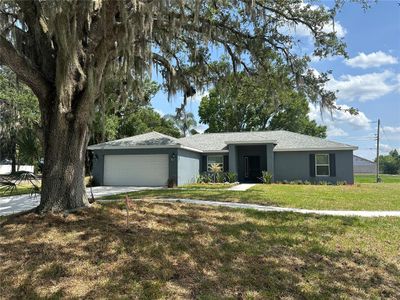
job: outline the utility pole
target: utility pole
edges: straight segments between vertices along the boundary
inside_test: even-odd
[[[376,181],[377,183],[380,182],[379,173],[379,154],[380,136],[380,119],[378,119],[377,132],[377,137],[376,158],[376,162],[377,166],[376,171]]]

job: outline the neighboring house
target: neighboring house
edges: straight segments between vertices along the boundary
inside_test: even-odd
[[[224,171],[237,172],[239,181],[246,182],[257,182],[262,170],[272,173],[274,182],[279,181],[307,180],[313,182],[325,181],[334,183],[342,181],[353,184],[353,151],[356,147],[319,138],[286,131],[278,131],[219,133],[200,134],[178,139],[155,132],[140,135],[90,146],[88,149],[93,151],[93,174],[96,185],[163,186],[170,180],[180,185],[194,182],[199,174],[206,171],[212,163],[219,163]]]
[[[353,158],[353,163],[354,173],[357,174],[375,174],[377,170],[376,164],[377,163],[372,161],[361,157],[356,155],[354,155]]]

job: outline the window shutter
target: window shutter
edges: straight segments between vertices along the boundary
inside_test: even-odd
[[[336,154],[332,153],[330,154],[329,155],[330,171],[330,176],[332,177],[336,177],[336,170],[335,155]]]
[[[228,157],[227,155],[223,157],[224,166],[224,170],[222,171],[227,172],[229,171],[229,155]]]
[[[310,177],[315,177],[315,154],[310,154],[309,158],[310,166]]]
[[[206,172],[207,170],[207,156],[203,155],[205,156],[202,156],[201,168],[201,172]]]

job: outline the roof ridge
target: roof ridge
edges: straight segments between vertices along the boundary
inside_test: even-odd
[[[353,154],[353,156],[354,156],[361,159],[372,163],[377,163],[375,161],[362,157],[358,155]]]
[[[278,129],[274,130],[268,130],[254,131],[256,130],[250,131],[245,131],[229,132],[225,132],[207,133],[203,133],[185,137],[181,138],[178,140],[190,138],[201,135],[206,135],[225,134],[235,134],[254,133],[258,133],[277,132],[282,132],[303,136],[315,139],[322,140],[334,143],[349,146],[353,146],[351,145],[334,141],[330,140],[330,139],[313,136],[305,134],[282,129]]]
[[[153,134],[155,134],[161,137],[166,138],[174,142],[178,145],[182,145],[178,139],[174,137],[164,134],[158,132],[153,130],[148,132],[135,135],[127,137],[114,140],[112,140],[96,144],[90,145],[91,146],[98,146],[116,143],[126,141],[128,141],[134,138],[139,138],[137,137]]]
[[[286,132],[290,132],[290,131],[278,129],[279,130],[263,130],[259,131],[255,130],[249,131],[244,131],[226,132],[205,132],[193,135],[187,136],[178,139],[192,138],[191,137],[208,135],[225,134],[239,134],[252,133],[256,133],[275,132],[282,131]],[[294,133],[293,131],[292,133]]]

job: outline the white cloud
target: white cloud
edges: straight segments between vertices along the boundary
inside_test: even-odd
[[[162,110],[158,109],[154,109],[154,111],[158,113],[162,118],[165,114]]]
[[[327,133],[328,137],[341,137],[348,136],[348,133],[343,130],[343,129],[335,127],[334,125],[330,125],[328,129],[327,128]]]
[[[313,34],[307,26],[303,24],[297,24],[293,23],[290,25],[286,25],[281,27],[282,33],[296,35],[294,36],[309,38],[309,40],[312,40]],[[343,38],[347,34],[347,30],[343,27],[339,21],[331,21],[325,25],[322,29],[323,32],[328,33],[335,32],[338,38]],[[304,3],[300,3],[300,8],[304,8],[308,5],[311,10],[316,10],[322,8],[317,5],[312,5]],[[325,6],[322,6],[328,10],[329,8]]]
[[[390,151],[395,149],[396,148],[389,145],[380,143],[379,148],[382,153],[382,154],[390,152]]]
[[[389,133],[396,133],[400,134],[400,125],[399,127],[387,126],[383,126],[382,128],[384,132]]]
[[[374,67],[379,67],[385,65],[397,64],[399,60],[395,57],[391,55],[385,53],[381,51],[377,51],[379,52],[374,52],[367,54],[363,52],[360,53],[356,56],[352,58],[345,61],[345,64],[350,66],[353,67],[357,67],[365,69],[367,68]]]
[[[397,74],[396,78],[397,82],[397,92],[400,93],[400,74]]]
[[[346,109],[350,109],[350,107],[346,105],[340,105],[340,106],[342,110],[337,110],[333,111],[332,116],[332,117],[334,121],[336,120],[340,123],[346,123],[354,127],[354,128],[358,128],[369,129],[370,127],[370,121],[363,112],[359,112],[357,115],[353,115],[349,113]]]
[[[197,92],[194,96],[188,98],[189,101],[196,102],[200,103],[202,98],[207,96],[209,95],[209,91],[207,90],[205,91],[200,91],[200,93]]]
[[[319,57],[317,56],[311,55],[310,58],[311,62],[313,62],[328,61],[332,62],[338,59],[340,57],[336,55],[336,56]]]
[[[333,91],[338,91],[337,95],[339,99],[350,101],[357,100],[363,102],[370,100],[376,99],[398,89],[400,90],[400,82],[392,82],[397,75],[389,71],[385,71],[380,73],[372,73],[361,75],[341,75],[338,80],[332,76],[327,84],[327,88]]]
[[[328,132],[330,129],[333,133],[342,135],[347,133],[345,132],[339,132],[337,126],[338,125],[348,125],[355,129],[361,130],[362,129],[371,129],[370,121],[363,112],[359,112],[357,115],[353,115],[344,110],[351,108],[346,105],[339,105],[343,110],[335,110],[331,113],[323,110],[322,115],[320,109],[315,106],[310,104],[310,111],[309,115],[311,119],[316,120],[317,123],[322,124],[328,126]]]
[[[331,21],[322,28],[322,32],[328,33],[335,32],[338,38],[342,38],[347,34],[347,30],[341,25],[339,21],[335,21],[334,23]],[[313,36],[312,32],[310,30],[306,25],[302,24],[295,24],[297,25],[290,26],[289,32],[294,34],[300,37],[307,37],[312,38]]]
[[[332,22],[329,24],[325,26],[324,25],[323,31],[327,33],[334,32],[336,32],[337,37],[342,38],[347,34],[347,30],[341,25],[339,21],[335,21],[334,23]]]
[[[387,141],[396,141],[396,142],[400,141],[400,126],[396,127],[392,126],[383,126],[381,129],[381,133],[382,139],[386,140]]]
[[[340,127],[345,126],[349,127],[353,130],[367,130],[371,129],[370,121],[362,111],[357,115],[352,115],[344,110],[350,107],[346,105],[341,105],[342,110],[336,110],[329,112],[325,110],[321,112],[320,108],[314,105],[310,104],[310,111],[309,115],[310,119],[315,120],[318,124],[327,126],[327,134],[328,138],[337,137],[345,137],[349,136],[348,132]]]
[[[200,133],[204,133],[205,130],[208,129],[208,125],[202,124],[198,124],[195,128],[196,131]]]

